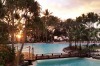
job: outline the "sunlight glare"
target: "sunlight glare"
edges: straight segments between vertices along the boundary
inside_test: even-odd
[[[21,39],[21,34],[17,34],[16,37],[19,39]]]

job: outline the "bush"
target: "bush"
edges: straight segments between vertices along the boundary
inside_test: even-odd
[[[14,61],[15,57],[15,54],[14,49],[11,48],[11,46],[0,44],[0,65],[4,65],[5,66],[5,65],[10,63]]]

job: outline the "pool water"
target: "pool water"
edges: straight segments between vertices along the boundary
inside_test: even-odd
[[[56,42],[56,44],[48,43],[25,43],[24,45],[23,52],[29,52],[29,47],[28,49],[29,45],[31,47],[30,51],[35,54],[42,54],[55,53],[64,53],[63,50],[63,48],[68,47],[70,45],[67,43],[61,43],[57,44]],[[15,44],[15,46],[19,46],[17,47],[20,48],[21,44]],[[34,51],[32,51],[32,46],[34,49]],[[83,44],[81,45],[85,45],[87,44]],[[74,44],[75,43],[71,44],[74,45]],[[16,49],[17,49],[17,48],[16,48]]]
[[[55,44],[45,43],[47,44],[43,43],[39,44],[35,43],[27,43],[24,45],[23,52],[29,52],[29,48],[28,47],[30,46],[32,48],[33,46],[34,50],[33,52],[32,49],[30,49],[30,51],[34,53],[35,54],[43,54],[56,53],[64,53],[63,50],[63,48],[67,47],[69,45],[65,43],[66,44]],[[20,44],[16,44],[16,47],[17,45],[19,49],[20,48]]]
[[[67,59],[63,58],[65,59],[54,59],[42,60],[38,60],[34,63],[33,61],[33,65],[30,66],[100,66],[100,61],[98,60],[93,60],[82,58],[65,58]],[[68,47],[69,44],[68,43],[62,44],[57,44],[43,43],[39,44],[41,43],[37,44],[39,43],[27,43],[24,45],[23,52],[29,52],[29,48],[28,49],[29,45],[32,49],[33,46],[34,50],[35,51],[30,50],[32,52],[35,54],[41,54],[56,53],[64,53],[63,50],[63,48]],[[22,44],[17,44],[15,45],[19,47],[17,48],[20,48],[20,45]]]
[[[92,60],[84,58],[68,58],[66,59],[59,59],[45,60],[41,60],[35,61],[38,63],[32,65],[35,66],[100,66],[100,60]]]

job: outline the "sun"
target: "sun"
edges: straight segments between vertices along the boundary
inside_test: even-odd
[[[18,39],[22,39],[20,38],[22,37],[21,34],[17,34],[16,36]]]

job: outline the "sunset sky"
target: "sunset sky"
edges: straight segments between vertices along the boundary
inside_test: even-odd
[[[100,0],[37,0],[41,6],[43,12],[46,8],[47,9],[51,12],[53,12],[53,15],[56,16],[57,16],[62,19],[73,18],[73,19],[77,17],[78,16],[79,16],[84,13],[86,14],[87,12],[91,12],[100,13]]]

